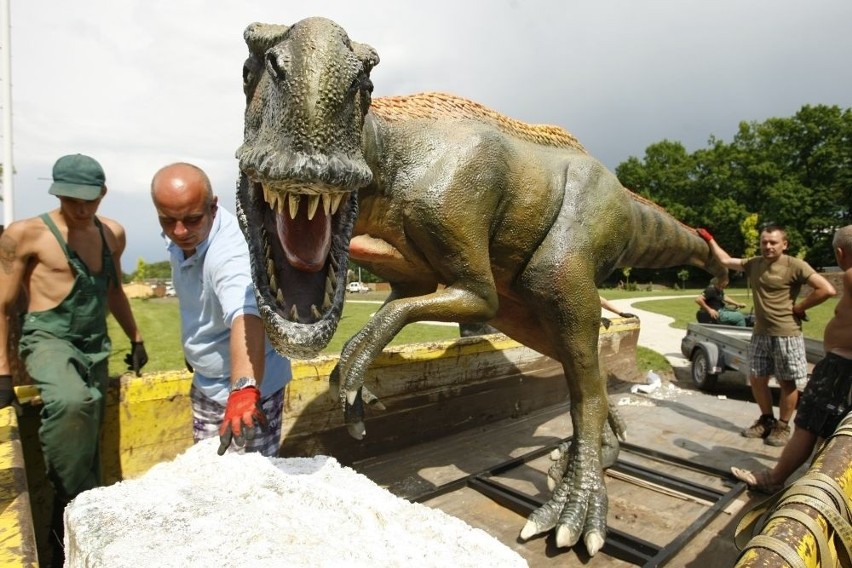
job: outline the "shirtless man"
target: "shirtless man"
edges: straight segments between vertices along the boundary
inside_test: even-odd
[[[103,170],[98,162],[87,156],[76,154],[60,158],[53,167],[53,183],[48,192],[59,197],[60,207],[40,216],[11,223],[0,238],[0,390],[6,393],[3,398],[8,405],[13,398],[10,355],[8,346],[9,322],[15,316],[15,305],[21,291],[26,292],[26,314],[22,323],[19,351],[27,372],[39,390],[43,402],[39,435],[49,478],[56,492],[54,510],[55,532],[61,533],[61,514],[65,504],[77,494],[100,485],[99,441],[108,377],[108,359],[111,349],[106,323],[107,310],[112,313],[131,342],[131,351],[125,361],[138,374],[147,359],[141,336],[122,286],[120,258],[125,246],[124,228],[114,220],[96,217],[96,211],[107,190]],[[62,534],[56,534],[59,546],[53,550],[61,552]]]
[[[834,316],[824,329],[824,342],[825,358],[816,365],[804,392],[795,420],[795,430],[774,468],[755,472],[733,467],[731,471],[735,477],[747,483],[751,488],[762,492],[773,493],[781,489],[789,476],[801,466],[811,455],[816,444],[831,435],[852,407],[852,224],[837,230],[833,240],[833,246],[837,262],[843,273],[843,293],[836,306]]]

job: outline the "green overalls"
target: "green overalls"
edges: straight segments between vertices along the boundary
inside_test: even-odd
[[[39,436],[49,477],[60,498],[69,499],[86,490],[98,486],[100,481],[99,438],[103,415],[108,376],[108,358],[111,347],[106,325],[108,285],[117,276],[99,219],[94,218],[102,239],[102,269],[100,274],[93,274],[73,250],[69,249],[58,229],[46,213],[41,217],[59,242],[76,276],[71,291],[61,303],[51,310],[26,313],[23,319],[20,346],[20,354],[43,399]]]

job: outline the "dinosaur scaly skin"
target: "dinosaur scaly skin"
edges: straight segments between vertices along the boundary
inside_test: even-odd
[[[238,191],[238,214],[249,245],[260,311],[272,344],[286,356],[313,356],[327,344],[340,317],[348,256],[391,283],[391,294],[376,315],[346,343],[334,373],[351,432],[362,437],[364,404],[376,398],[361,387],[369,364],[406,324],[423,320],[473,323],[486,321],[512,338],[560,361],[569,385],[573,439],[552,475],[558,479],[551,500],[531,515],[521,534],[525,538],[556,527],[558,546],[573,546],[582,535],[591,555],[601,548],[606,530],[607,497],[603,479],[602,446],[614,447],[607,427],[608,405],[597,354],[600,308],[596,285],[618,267],[661,267],[691,264],[725,276],[724,268],[712,263],[707,243],[655,205],[629,192],[567,132],[557,127],[525,125],[469,101],[436,93],[371,100],[370,72],[379,57],[371,47],[350,41],[345,31],[330,20],[311,18],[290,26],[252,24],[244,33],[250,53],[243,72],[246,96],[245,141],[237,152],[241,173]]]

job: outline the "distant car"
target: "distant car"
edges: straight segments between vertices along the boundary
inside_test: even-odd
[[[361,293],[370,291],[369,287],[364,284],[360,282],[350,282],[347,286],[347,291],[351,293]]]
[[[168,285],[165,290],[165,296],[168,297],[172,297],[176,296],[176,292],[174,286],[172,285]]]

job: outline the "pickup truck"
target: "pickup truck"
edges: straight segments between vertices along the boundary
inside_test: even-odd
[[[742,374],[747,382],[748,372],[748,348],[752,333],[752,328],[713,324],[689,323],[686,334],[681,341],[681,353],[691,361],[691,378],[699,389],[709,391],[715,387],[719,374],[725,371],[736,371]],[[815,364],[824,357],[823,343],[817,339],[805,338],[806,355],[810,372]],[[805,385],[798,385],[800,389]]]

